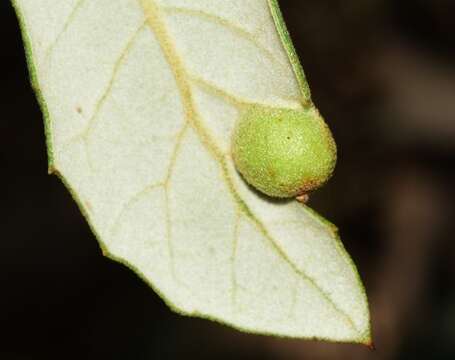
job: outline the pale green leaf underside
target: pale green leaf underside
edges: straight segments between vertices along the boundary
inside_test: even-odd
[[[235,171],[229,152],[231,132],[241,109],[249,104],[296,108],[311,104],[307,86],[275,0],[14,0],[24,31],[33,77],[45,112],[51,169],[60,175],[74,195],[107,254],[133,268],[178,312],[222,321],[245,331],[293,337],[306,337],[365,343],[370,341],[368,308],[362,286],[354,266],[337,238],[336,229],[307,208],[295,202],[273,202],[260,196],[247,187]]]

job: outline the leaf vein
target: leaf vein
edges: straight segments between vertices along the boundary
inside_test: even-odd
[[[233,23],[227,19],[211,13],[200,10],[188,8],[169,6],[163,6],[162,9],[168,14],[173,14],[171,13],[187,15],[199,18],[203,20],[211,22],[228,29],[235,34],[251,43],[261,52],[273,63],[277,64],[281,67],[285,67],[287,65],[279,60],[270,50],[265,47],[257,40],[257,36],[245,29]]]
[[[145,188],[138,192],[127,201],[121,208],[113,223],[109,232],[110,237],[114,237],[116,234],[121,223],[121,219],[130,208],[138,201],[144,196],[153,191],[165,185],[163,182],[158,182],[146,186]]]
[[[77,141],[82,140],[86,151],[87,162],[90,170],[94,173],[95,169],[88,150],[89,146],[89,137],[94,127],[100,113],[105,103],[109,97],[115,84],[118,75],[122,66],[133,46],[138,35],[145,27],[145,21],[133,34],[121,52],[114,64],[112,72],[107,85],[102,94],[95,105],[94,110],[87,123],[83,131],[72,137],[63,144],[62,145],[62,149]]]
[[[63,26],[61,30],[55,38],[53,42],[49,45],[45,52],[44,59],[43,63],[47,63],[51,55],[53,50],[60,40],[63,35],[68,29],[73,22],[82,6],[85,2],[87,0],[78,0],[78,1],[71,11]]]

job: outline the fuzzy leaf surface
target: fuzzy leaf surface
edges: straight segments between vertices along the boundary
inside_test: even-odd
[[[26,44],[32,79],[45,114],[50,170],[60,175],[78,203],[107,255],[129,266],[154,288],[173,309],[181,313],[217,320],[247,332],[364,343],[370,343],[369,316],[365,294],[354,265],[338,239],[336,228],[311,210],[295,201],[273,201],[258,194],[246,185],[236,172],[230,153],[231,132],[243,108],[253,104],[285,108],[298,108],[312,106],[306,81],[282,20],[275,0],[14,0]]]

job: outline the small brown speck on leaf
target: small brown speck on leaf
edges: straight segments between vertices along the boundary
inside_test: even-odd
[[[90,202],[89,201],[85,201],[85,205],[87,209],[87,210],[91,212],[92,211],[92,207]]]

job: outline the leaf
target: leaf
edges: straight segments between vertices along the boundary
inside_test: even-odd
[[[50,171],[59,175],[74,196],[107,256],[126,264],[152,286],[176,312],[220,321],[244,331],[290,337],[302,337],[370,344],[369,314],[365,294],[356,270],[338,238],[336,228],[308,208],[294,201],[273,201],[258,194],[244,183],[235,170],[230,154],[230,136],[239,113],[247,104],[260,104],[272,107],[299,108],[312,106],[308,87],[275,0],[14,0],[14,4],[22,26],[33,82],[45,115]]]

